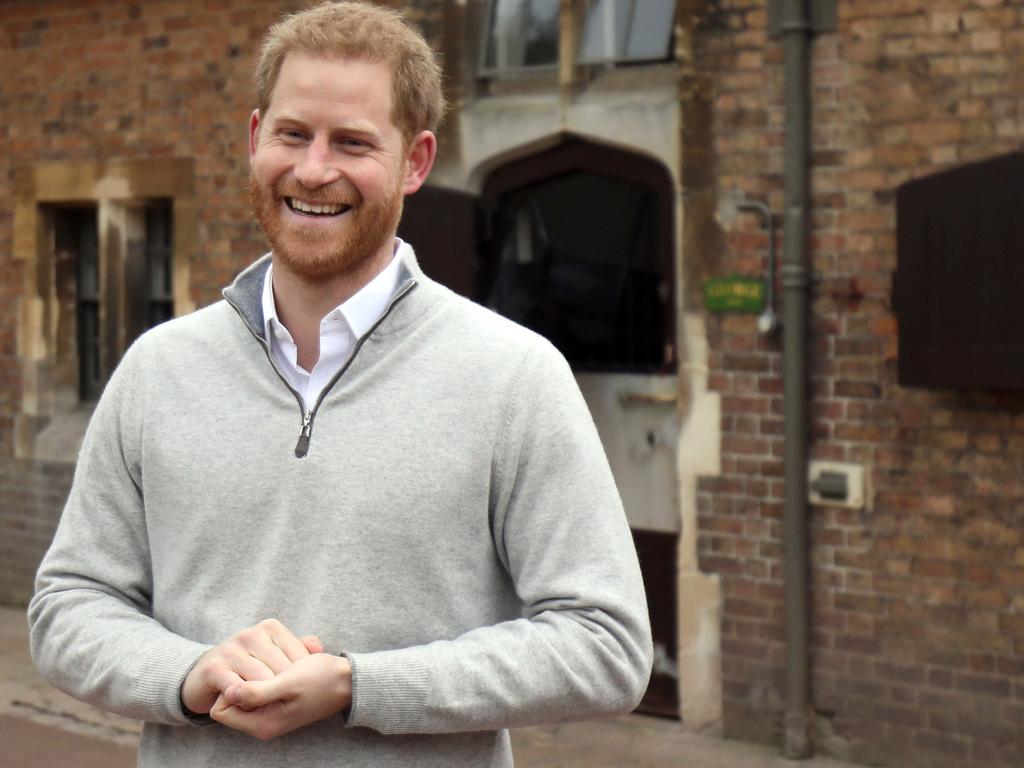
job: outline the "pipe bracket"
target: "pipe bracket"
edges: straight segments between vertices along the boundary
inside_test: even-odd
[[[810,271],[802,265],[784,264],[780,270],[781,276],[781,281],[784,288],[795,288],[805,290],[811,285],[811,278]]]

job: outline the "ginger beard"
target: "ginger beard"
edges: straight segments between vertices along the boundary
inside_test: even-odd
[[[271,246],[275,260],[279,260],[292,273],[310,280],[319,280],[353,272],[377,256],[395,234],[402,213],[404,197],[401,187],[401,176],[393,191],[376,203],[369,203],[356,191],[346,191],[335,186],[308,190],[293,180],[278,179],[272,186],[264,183],[251,171],[249,182],[250,198],[257,218]],[[288,208],[285,198],[295,198],[311,204],[345,204],[349,208],[336,216],[344,219],[340,227],[323,227],[312,221],[305,227]]]

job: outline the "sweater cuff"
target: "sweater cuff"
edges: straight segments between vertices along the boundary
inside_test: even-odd
[[[401,651],[384,651],[364,654],[345,653],[352,666],[352,702],[347,723],[351,727],[359,726],[371,728],[383,734],[421,733],[428,693],[428,672],[426,666]]]
[[[190,719],[184,711],[181,696],[181,687],[187,675],[199,660],[212,646],[194,642],[168,632],[167,637],[153,647],[140,662],[135,679],[136,694],[140,700],[147,702],[153,721],[170,724],[202,723],[202,719]]]

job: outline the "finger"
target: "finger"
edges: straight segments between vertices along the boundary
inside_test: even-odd
[[[295,725],[290,722],[289,714],[284,705],[279,702],[275,702],[268,706],[252,711],[246,711],[233,706],[217,711],[216,715],[211,714],[211,718],[224,725],[263,740],[269,739],[294,729]]]
[[[320,638],[314,635],[301,637],[301,642],[309,653],[309,654],[324,653],[324,647]]]
[[[252,710],[288,698],[289,689],[281,682],[281,678],[276,678],[269,680],[243,682],[232,686],[224,691],[224,697],[227,703],[244,710]]]
[[[275,675],[290,667],[293,662],[292,658],[270,638],[265,638],[253,643],[248,649],[250,655],[265,664]]]
[[[217,714],[230,707],[231,706],[226,700],[222,692],[216,699],[208,714],[213,719],[217,719]]]
[[[272,620],[263,624],[272,641],[292,663],[298,659],[309,655],[309,652],[301,641],[286,627],[278,621]]]
[[[230,705],[226,704],[211,709],[210,716],[213,720],[224,725],[251,735],[256,735],[264,720],[264,712],[247,712]]]
[[[245,681],[243,677],[229,667],[221,666],[215,666],[210,668],[206,680],[207,686],[211,693],[219,694],[231,687]]]
[[[212,675],[217,665],[210,661],[211,653],[207,651],[188,673],[180,688],[181,701],[187,711],[197,714],[206,713],[221,691],[217,686],[217,679]],[[225,687],[238,681],[226,681]]]
[[[243,680],[266,680],[274,677],[275,673],[268,665],[261,660],[243,651],[229,659],[229,668],[233,671]]]

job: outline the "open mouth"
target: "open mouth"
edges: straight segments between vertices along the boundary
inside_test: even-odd
[[[323,217],[336,216],[347,212],[352,206],[341,204],[316,204],[308,203],[298,199],[290,197],[285,197],[284,199],[288,207],[293,211],[300,214],[308,216]]]

